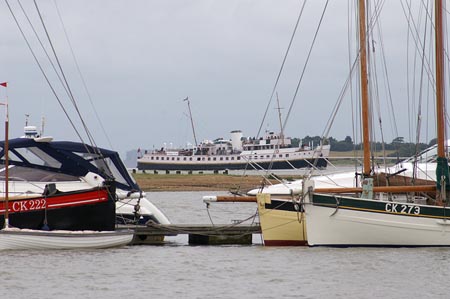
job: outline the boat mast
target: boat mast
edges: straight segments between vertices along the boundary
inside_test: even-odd
[[[186,101],[187,101],[188,108],[190,117],[191,125],[193,133],[195,144],[197,148],[198,146],[198,145],[196,137],[195,129],[193,121],[193,119],[190,106],[190,102],[188,97],[187,97],[183,100]]]
[[[443,14],[442,0],[436,0],[435,9],[435,20],[436,58],[436,98],[437,120],[437,141],[438,157],[445,157],[444,141],[445,137],[444,117],[444,100],[445,96],[444,91],[444,68],[443,64],[444,60],[443,41],[443,32],[442,28],[443,24],[443,19],[442,12]]]
[[[5,170],[5,203],[4,224],[4,228],[8,228],[9,226],[9,121],[8,102],[8,98],[6,94],[6,100],[5,107],[6,111],[5,124],[5,143],[4,148]],[[6,85],[2,85],[5,86],[6,88]]]
[[[363,134],[364,159],[363,164],[363,176],[365,177],[369,176],[371,172],[370,165],[369,130],[369,105],[368,86],[366,52],[366,29],[365,0],[359,0],[359,37],[360,47],[361,87],[362,114]],[[413,186],[396,186],[374,187],[372,191],[376,192],[402,193],[409,192],[436,192],[436,186],[432,185],[417,185]],[[364,188],[323,188],[318,190],[317,192],[330,193],[347,193],[362,192]],[[448,183],[448,165],[447,161],[444,157],[445,162],[443,164],[447,172],[446,178],[448,186],[450,186]],[[438,193],[440,188],[440,180],[437,178],[438,190]],[[436,169],[436,178],[441,177]],[[441,48],[441,58],[443,62],[443,56],[442,47]],[[439,168],[439,157],[437,169]],[[439,2],[443,0],[435,0]]]
[[[443,16],[444,10],[442,0],[435,0],[435,48],[436,64],[435,68],[436,74],[436,109],[437,113],[436,117],[437,127],[437,152],[438,156],[437,160],[436,177],[436,183],[439,201],[446,201],[447,196],[446,193],[450,189],[449,172],[448,161],[445,154],[445,147],[444,143],[445,137],[445,110],[444,71],[444,54],[443,31]]]
[[[360,66],[361,94],[362,121],[363,139],[363,150],[364,154],[363,159],[363,176],[367,177],[371,174],[370,163],[370,152],[369,129],[369,112],[368,114],[369,106],[368,84],[367,69],[367,64],[366,33],[366,23],[365,0],[359,0],[359,26]]]

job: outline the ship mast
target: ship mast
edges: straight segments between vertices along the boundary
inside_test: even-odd
[[[281,145],[284,146],[284,135],[282,121],[281,109],[283,109],[284,108],[280,108],[279,97],[278,98],[278,93],[276,93],[277,99],[277,107],[279,119],[280,127],[280,133]]]
[[[438,140],[438,153],[436,175],[437,191],[436,186],[430,185],[400,186],[394,186],[374,187],[372,191],[377,192],[401,193],[408,192],[435,192],[439,193],[442,189],[445,191],[450,189],[448,160],[445,156],[444,141],[445,132],[444,127],[444,99],[445,95],[443,85],[444,74],[443,63],[444,59],[442,24],[442,12],[443,14],[442,0],[436,0],[435,10],[436,18],[436,82],[437,106]],[[370,163],[369,118],[369,104],[368,87],[366,41],[366,27],[365,0],[359,0],[359,28],[361,83],[361,99],[363,134],[364,159],[363,164],[363,176],[367,177],[371,174]],[[344,193],[363,192],[363,188],[342,188],[328,188],[316,189],[315,192],[334,193]],[[445,199],[445,194],[441,194],[441,199]],[[445,184],[445,189],[440,188]]]
[[[437,115],[436,113],[437,131],[437,152],[438,156],[437,160],[436,177],[436,182],[438,195],[438,200],[442,201],[446,201],[446,191],[450,189],[448,161],[446,157],[444,139],[445,141],[445,101],[444,78],[444,54],[443,31],[443,16],[444,10],[442,0],[435,0],[435,49],[436,63],[435,67],[436,75],[436,107]]]
[[[438,157],[445,157],[444,141],[445,137],[444,117],[444,101],[445,97],[444,90],[444,69],[443,32],[442,28],[443,24],[443,19],[442,12],[443,14],[442,0],[436,0],[435,9],[435,22],[436,62],[436,98],[437,120],[437,141]]]
[[[188,97],[187,97],[182,101],[187,101],[187,102],[189,113],[191,124],[192,129],[195,143],[196,149],[198,146],[198,145],[196,137],[195,129],[193,121],[193,119],[190,106],[190,102]]]
[[[365,0],[359,0],[359,35],[360,57],[360,69],[361,91],[362,124],[363,142],[363,150],[364,154],[363,159],[363,176],[367,177],[371,174],[370,163],[370,152],[369,129],[369,106],[368,83],[367,69],[366,28],[366,21]]]

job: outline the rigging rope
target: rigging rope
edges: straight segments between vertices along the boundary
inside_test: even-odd
[[[104,160],[104,158],[98,149],[92,136],[83,118],[76,102],[75,98],[69,85],[65,74],[53,44],[39,8],[36,1],[34,0],[34,5],[48,41],[55,59],[58,66],[59,73],[56,67],[45,48],[24,8],[19,0],[17,1],[30,26],[45,54],[69,99],[72,103],[75,109],[85,131],[93,151],[100,159]],[[5,0],[9,10],[17,26],[29,49],[33,57],[51,90],[72,127],[88,153],[91,153],[91,149],[87,146],[64,105],[61,99],[58,95],[48,76],[39,60],[17,18],[8,0]],[[108,177],[114,177],[108,163],[102,163],[102,165],[98,168],[110,172],[104,174]],[[97,161],[95,157],[92,158]]]
[[[265,112],[256,136],[259,137],[260,135],[261,130],[267,116],[268,111],[274,95],[276,91],[280,77],[284,68],[285,63],[291,47],[294,38],[301,18],[303,14],[304,8],[306,4],[306,0],[305,0],[302,5],[293,31],[287,48],[284,57],[279,71],[274,85],[272,91],[268,104],[267,104]]]
[[[73,94],[71,89],[69,85],[61,64],[51,39],[39,8],[37,4],[36,0],[33,0],[34,3],[40,20],[48,41],[51,48],[56,61],[62,75],[65,84],[69,93],[69,98],[71,101],[83,126],[91,145],[95,146],[95,142],[83,118],[76,102]]]
[[[282,131],[285,131],[285,128],[288,120],[292,111],[302,80],[303,82],[303,77],[305,73],[307,66],[309,62],[312,51],[315,44],[316,39],[324,17],[329,1],[330,0],[327,0],[323,9],[320,20],[315,32],[305,63],[300,77],[293,97],[290,105],[283,126]]]
[[[71,43],[68,37],[67,31],[64,23],[59,9],[56,0],[54,0],[54,4],[60,21],[62,25],[63,29],[66,39],[67,42],[78,73],[80,77],[82,84],[85,90],[91,105],[96,117],[105,136],[111,149],[115,149],[112,145],[111,141],[105,129],[97,111],[96,106],[95,106],[90,93],[83,75],[80,68],[77,60]]]
[[[12,16],[18,28],[28,47],[34,59],[38,66],[46,81],[57,100],[64,113],[68,119],[75,131],[78,137],[82,140],[82,138],[80,134],[76,128],[73,122],[63,104],[56,91],[50,81],[41,64],[38,59],[29,42],[12,9],[8,1],[9,0],[5,0],[5,1]]]

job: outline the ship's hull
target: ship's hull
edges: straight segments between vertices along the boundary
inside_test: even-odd
[[[196,171],[233,170],[253,169],[254,166],[257,169],[286,169],[315,167],[322,168],[327,167],[327,160],[324,158],[320,158],[316,159],[303,159],[271,161],[255,161],[256,164],[244,162],[235,162],[231,163],[219,162],[216,163],[204,161],[197,161],[181,163],[173,162],[169,161],[165,162],[160,161],[144,162],[138,161],[137,168],[140,170],[153,170],[186,171]]]
[[[265,246],[302,246],[307,245],[305,218],[301,205],[295,203],[291,200],[275,199],[271,199],[269,194],[258,194],[257,197],[258,207],[258,211],[263,239]]]
[[[115,229],[116,216],[115,211],[115,203],[109,194],[115,194],[106,188],[95,188],[97,189],[84,190],[60,193],[51,196],[21,199],[12,199],[8,202],[9,210],[8,220],[10,225],[14,227],[26,229],[72,230],[72,231],[79,230],[110,231]],[[5,201],[0,201],[0,226],[4,226]]]
[[[414,247],[423,246],[450,246],[450,208],[388,201],[372,200],[342,196],[313,194],[311,203],[305,206],[307,226],[308,244],[312,246],[336,246],[340,247],[357,246],[378,246],[401,247],[410,246]]]

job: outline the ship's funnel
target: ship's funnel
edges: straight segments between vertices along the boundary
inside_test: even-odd
[[[233,149],[233,150],[242,151],[243,147],[242,146],[242,140],[243,134],[241,130],[233,130],[235,131],[231,131],[231,141]]]

